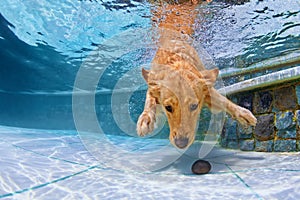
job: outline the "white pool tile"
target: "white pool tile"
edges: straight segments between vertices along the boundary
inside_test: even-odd
[[[85,166],[78,165],[70,163],[55,159],[48,158],[48,157],[39,155],[16,147],[9,144],[2,143],[0,147],[1,156],[0,173],[0,197],[3,196],[8,195],[11,193],[19,192],[31,188],[48,183],[66,176],[71,175],[77,172],[86,168]]]
[[[265,199],[272,199],[289,200],[300,199],[300,170],[296,171],[274,170],[255,170],[257,171],[239,172],[237,173],[247,185],[260,196]]]
[[[203,176],[191,176],[176,174],[178,175],[167,175],[163,173],[144,174],[138,173],[125,173],[108,170],[98,169],[93,169],[72,178],[47,186],[47,189],[43,188],[36,189],[35,194],[16,195],[15,197],[24,197],[24,195],[31,195],[27,197],[33,198],[40,197],[40,199],[48,199],[47,196],[51,196],[55,197],[59,193],[67,199],[151,199],[233,199],[237,196],[242,196],[248,199],[257,199],[257,197],[252,191],[245,187],[245,185],[232,174],[228,174],[218,175],[210,174]]]
[[[5,129],[0,131],[0,199],[117,199],[241,199],[299,199],[300,183],[300,174],[299,153],[268,153],[246,152],[222,149],[217,146],[213,146],[204,159],[211,163],[212,169],[208,175],[192,175],[191,168],[194,161],[199,159],[200,143],[196,143],[185,152],[169,151],[161,151],[168,142],[162,140],[140,139],[109,136],[114,145],[109,144],[97,135],[85,135],[84,143],[74,132],[44,131],[34,130],[16,131]],[[148,166],[159,168],[156,172],[143,171]],[[151,154],[158,151],[158,154]]]

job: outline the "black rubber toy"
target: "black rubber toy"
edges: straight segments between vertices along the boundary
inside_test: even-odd
[[[199,159],[200,160],[195,161],[194,164],[193,164],[191,169],[193,173],[198,175],[207,174],[211,169],[211,164],[207,161]]]

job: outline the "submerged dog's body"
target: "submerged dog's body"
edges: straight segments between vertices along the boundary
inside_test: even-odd
[[[256,119],[250,111],[233,103],[216,91],[213,87],[218,75],[218,69],[206,70],[196,51],[190,44],[189,38],[187,34],[191,35],[192,31],[191,24],[186,24],[186,22],[194,22],[195,15],[194,13],[195,5],[187,3],[183,5],[168,5],[170,11],[167,16],[163,16],[164,21],[159,22],[160,31],[159,32],[160,36],[158,45],[159,47],[152,62],[150,71],[143,70],[143,75],[148,84],[148,88],[144,110],[137,123],[137,132],[141,137],[153,131],[155,121],[156,105],[161,103],[167,116],[170,129],[170,140],[173,145],[179,148],[185,148],[191,145],[194,141],[196,128],[198,117],[204,104],[208,106],[213,113],[225,111],[244,125],[256,125]],[[161,11],[157,11],[155,15],[163,15]]]

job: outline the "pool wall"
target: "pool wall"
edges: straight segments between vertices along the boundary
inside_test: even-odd
[[[299,77],[300,67],[292,67],[287,69],[263,76],[252,79],[236,84],[231,88],[227,88],[229,92],[228,97],[230,99],[236,103],[252,111],[258,120],[257,126],[254,128],[250,127],[250,128],[241,127],[236,121],[229,117],[226,120],[220,141],[221,146],[226,148],[239,149],[247,151],[274,152],[285,152],[300,151],[300,81]],[[226,91],[225,87],[222,91]],[[234,87],[236,91],[233,90]]]
[[[278,152],[287,151],[300,151],[300,146],[299,142],[300,140],[300,81],[293,83],[289,83],[279,86],[274,86],[253,91],[249,91],[229,96],[229,98],[240,105],[249,109],[254,113],[258,121],[256,128],[243,128],[235,121],[229,117],[227,118],[221,138],[221,146],[235,149],[239,149],[247,151],[257,151],[270,152],[274,151]]]

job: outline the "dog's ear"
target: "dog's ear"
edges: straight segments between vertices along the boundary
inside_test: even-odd
[[[205,83],[208,88],[213,87],[213,86],[215,83],[219,73],[219,71],[216,67],[216,69],[208,70],[201,71],[202,74],[205,81]]]
[[[144,70],[146,69],[142,68],[142,74],[144,78],[148,85],[149,94],[156,99],[157,102],[159,102],[160,96],[160,88],[159,84],[156,83],[156,81],[149,80],[150,71],[148,70]]]
[[[148,79],[149,71],[143,68],[142,69],[142,75],[146,82],[148,83]]]

